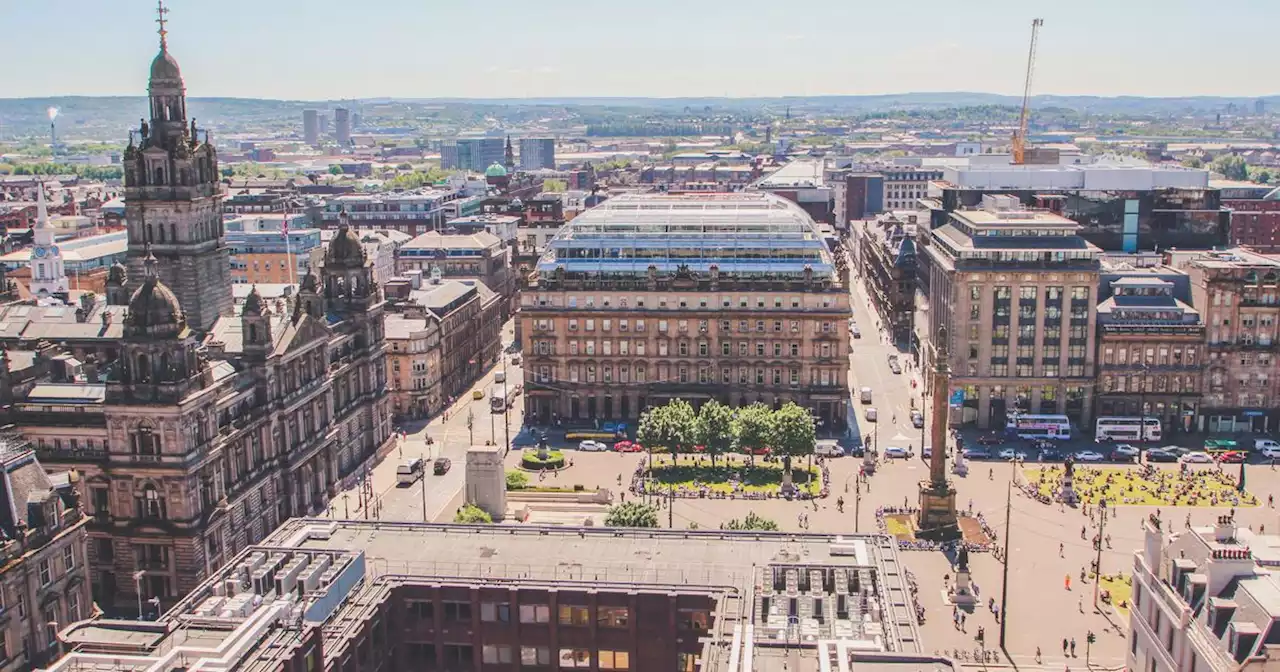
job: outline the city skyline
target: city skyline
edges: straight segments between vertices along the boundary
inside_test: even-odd
[[[1021,93],[1031,17],[1044,17],[1033,91],[1041,94],[1119,96],[1267,95],[1266,28],[1280,18],[1280,6],[1253,0],[1229,0],[1209,6],[1182,1],[1161,5],[1159,13],[1138,6],[1089,0],[1068,10],[1057,5],[990,0],[981,14],[924,0],[906,23],[887,6],[853,7],[832,2],[816,3],[801,17],[789,8],[748,0],[727,8],[659,1],[639,13],[568,0],[531,10],[506,0],[495,0],[484,14],[463,6],[424,6],[399,0],[377,3],[374,11],[353,14],[341,3],[319,0],[304,14],[281,7],[230,0],[214,15],[182,2],[170,4],[171,49],[195,87],[191,96],[313,100],[352,98],[723,97],[862,95],[939,91]],[[82,0],[57,0],[46,3],[26,3],[7,10],[15,53],[42,54],[41,67],[11,70],[5,93],[12,97],[134,95],[145,83],[135,63],[155,53],[155,5],[141,1],[109,8]],[[1200,47],[1193,38],[1222,15],[1254,17],[1233,27],[1231,68],[1206,44]],[[59,38],[83,50],[49,50],[45,26],[59,25]],[[449,30],[441,26],[484,21],[489,30]]]

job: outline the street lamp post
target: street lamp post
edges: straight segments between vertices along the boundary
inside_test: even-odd
[[[1144,361],[1140,366],[1142,374],[1139,385],[1140,399],[1140,405],[1139,412],[1140,420],[1139,437],[1140,443],[1145,443],[1148,439],[1148,431],[1145,424],[1146,412],[1145,398],[1146,394],[1149,369],[1149,363]]]

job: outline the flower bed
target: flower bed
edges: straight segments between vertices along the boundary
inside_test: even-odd
[[[522,453],[520,468],[530,471],[554,471],[564,468],[566,461],[563,452],[558,450],[548,451],[544,457],[540,457],[538,451],[534,450],[527,450]]]
[[[670,495],[674,489],[674,497],[694,499],[704,498],[719,499],[770,499],[787,497],[782,492],[783,470],[780,463],[758,463],[753,466],[724,462],[712,468],[706,458],[680,457],[665,464],[655,464],[651,473],[642,460],[633,475],[630,490],[637,495],[652,494]],[[796,499],[824,498],[828,496],[830,477],[825,463],[819,462],[812,468],[799,467],[800,460],[794,460],[792,474],[795,489],[789,497]]]

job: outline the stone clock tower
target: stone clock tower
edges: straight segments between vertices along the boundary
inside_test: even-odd
[[[57,295],[64,295],[70,290],[61,253],[55,242],[55,232],[48,222],[48,217],[44,185],[37,182],[37,223],[33,230],[33,244],[31,260],[31,275],[30,290],[36,297],[47,297]]]
[[[197,331],[208,331],[220,314],[230,314],[232,307],[229,256],[224,237],[217,157],[206,132],[202,142],[194,118],[188,123],[185,105],[185,89],[178,64],[169,51],[161,13],[160,51],[151,64],[149,86],[150,122],[143,120],[136,134],[132,133],[124,157],[126,214],[128,229],[128,276],[131,292],[146,276],[144,265],[147,248],[155,257],[159,279],[175,293],[186,315],[189,326]]]

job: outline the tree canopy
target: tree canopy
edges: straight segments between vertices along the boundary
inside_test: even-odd
[[[454,520],[455,523],[474,524],[486,524],[493,523],[492,517],[488,513],[476,506],[471,504],[466,504],[457,513]]]
[[[610,508],[606,514],[605,525],[613,527],[652,528],[658,527],[657,510],[652,506],[633,501],[621,503]]]

